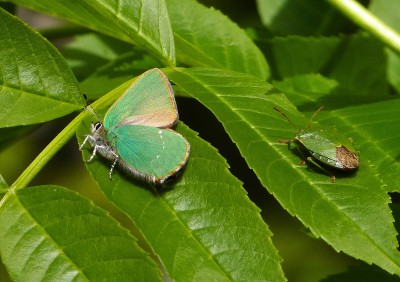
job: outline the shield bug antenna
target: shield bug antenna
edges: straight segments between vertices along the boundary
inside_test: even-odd
[[[273,109],[282,115],[295,129],[299,132],[303,131],[300,129],[293,123],[291,121],[287,116],[287,115],[277,108],[275,107],[273,107]]]
[[[335,180],[335,176],[325,168],[326,166],[332,168],[343,171],[353,171],[357,169],[359,165],[359,156],[352,144],[351,140],[346,137],[333,126],[314,125],[311,129],[311,123],[313,119],[322,109],[324,107],[320,107],[317,111],[315,111],[305,129],[302,130],[297,128],[288,118],[283,112],[276,108],[273,109],[280,113],[290,124],[292,124],[298,132],[291,141],[284,140],[286,141],[279,140],[279,142],[288,144],[294,142],[302,155],[306,154],[306,160],[313,164],[329,175],[331,176],[332,184]]]

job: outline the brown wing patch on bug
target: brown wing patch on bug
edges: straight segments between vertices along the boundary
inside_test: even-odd
[[[342,170],[351,170],[357,168],[359,165],[359,159],[358,155],[351,151],[347,148],[345,146],[341,146],[336,148],[336,157],[339,162],[344,166]]]

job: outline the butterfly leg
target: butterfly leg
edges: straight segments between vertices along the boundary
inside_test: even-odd
[[[119,156],[115,153],[112,151],[110,151],[112,155],[113,154],[115,157],[115,159],[112,165],[111,166],[110,172],[109,173],[109,177],[111,181],[112,178],[112,173],[117,162],[118,162]]]
[[[101,149],[105,149],[107,147],[103,145],[97,145],[97,143],[94,147],[91,157],[87,160],[85,161],[87,162],[91,162],[96,155],[96,153],[99,148]]]
[[[82,150],[83,147],[87,142],[89,138],[91,139],[95,139],[90,135],[86,135],[86,137],[79,148],[79,150]]]
[[[83,146],[86,144],[89,139],[93,141],[95,141],[95,138],[93,137],[94,136],[88,135],[86,137],[79,148],[79,150],[82,150]],[[93,147],[95,148],[94,149],[90,158],[84,162],[88,162],[92,161],[92,160],[96,154],[97,151],[97,147],[103,147],[105,146],[97,145]]]

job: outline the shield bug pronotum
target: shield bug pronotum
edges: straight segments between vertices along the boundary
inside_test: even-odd
[[[282,111],[274,107],[274,109],[282,115],[297,130],[298,134],[295,135],[293,140],[279,140],[279,142],[289,144],[294,141],[301,154],[305,155],[306,160],[310,162],[331,176],[332,184],[335,180],[335,176],[323,166],[345,171],[349,171],[357,169],[359,165],[359,156],[352,144],[352,142],[341,133],[333,126],[314,125],[311,129],[311,123],[314,117],[321,111],[323,107],[321,107],[314,113],[305,129],[298,129]]]

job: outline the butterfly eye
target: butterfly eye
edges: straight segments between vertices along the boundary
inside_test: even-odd
[[[103,124],[101,122],[97,122],[94,126],[94,130],[97,131],[103,127]]]

